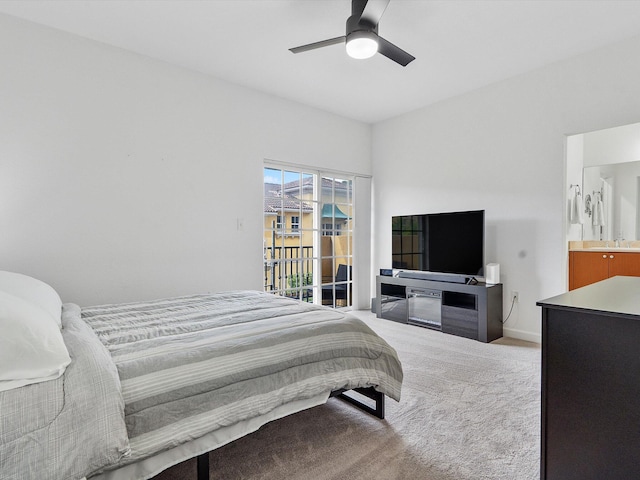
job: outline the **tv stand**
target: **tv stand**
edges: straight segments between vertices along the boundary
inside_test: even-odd
[[[376,283],[376,297],[374,301],[374,307],[377,317],[408,324],[421,325],[410,318],[409,298],[417,290],[438,292],[441,302],[435,315],[439,316],[440,328],[442,332],[473,339],[487,343],[502,337],[503,325],[502,284],[487,284],[480,282],[474,284],[458,283],[420,278],[377,276]],[[423,325],[434,329],[434,324],[428,320]],[[433,309],[434,301],[424,303]]]

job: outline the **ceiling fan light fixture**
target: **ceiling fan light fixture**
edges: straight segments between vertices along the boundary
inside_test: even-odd
[[[381,18],[390,0],[352,0],[352,14],[347,18],[345,28],[345,35],[288,49],[295,54],[338,44],[346,44],[346,51],[349,56],[356,59],[362,59],[369,58],[378,53],[403,67],[406,66],[416,58],[379,35],[378,34],[378,26]]]
[[[346,39],[346,51],[349,56],[355,59],[364,59],[369,58],[376,54],[378,50],[378,44],[377,35],[370,31],[356,31],[349,34]]]

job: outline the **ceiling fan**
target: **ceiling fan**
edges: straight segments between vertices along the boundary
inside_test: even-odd
[[[416,58],[378,35],[378,24],[390,0],[352,0],[352,13],[346,22],[346,35],[305,45],[289,49],[294,54],[341,43],[346,43],[346,50],[349,56],[360,59],[369,58],[376,53],[380,53],[404,67]]]

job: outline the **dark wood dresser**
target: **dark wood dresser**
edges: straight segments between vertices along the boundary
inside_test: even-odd
[[[569,480],[640,479],[640,278],[618,276],[537,302],[542,308],[542,373],[541,480]]]

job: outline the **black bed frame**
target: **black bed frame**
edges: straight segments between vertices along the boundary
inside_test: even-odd
[[[378,392],[372,387],[366,388],[356,388],[352,390],[341,389],[331,392],[330,397],[337,397],[352,404],[377,418],[384,419],[385,411],[385,397],[383,393]],[[197,456],[197,480],[209,480],[209,452]],[[353,391],[370,399],[375,403],[375,408],[350,395],[345,393]]]
[[[370,414],[380,419],[384,419],[385,415],[385,395],[377,391],[372,386],[367,388],[356,388],[352,390],[341,389],[331,392],[330,397],[338,397],[348,402]],[[374,408],[355,397],[345,394],[345,392],[351,392],[354,391],[370,399],[376,404]]]

